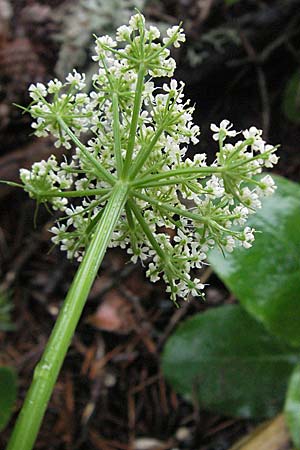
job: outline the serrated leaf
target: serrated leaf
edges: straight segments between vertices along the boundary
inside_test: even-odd
[[[299,360],[298,352],[290,348],[280,340],[267,333],[264,327],[245,312],[239,305],[219,307],[194,316],[190,319],[186,320],[168,340],[163,352],[162,365],[164,373],[168,381],[172,384],[176,391],[190,398],[197,396],[201,407],[215,412],[238,417],[271,417],[282,408],[288,379],[294,367]]]
[[[294,370],[290,379],[285,403],[284,411],[286,420],[293,442],[297,449],[300,449],[300,364]]]
[[[209,261],[218,275],[246,309],[250,313],[263,323],[270,331],[284,339],[291,345],[300,346],[300,186],[279,176],[273,178],[278,186],[274,195],[264,200],[262,209],[249,219],[248,224],[261,232],[256,234],[255,241],[251,249],[238,248],[225,257],[217,250],[212,251],[209,256]]]
[[[287,84],[284,92],[283,101],[282,105],[284,113],[288,119],[295,123],[300,123],[300,68],[292,76],[289,80]]]
[[[9,420],[11,415],[13,405],[16,399],[16,377],[15,373],[11,368],[7,367],[0,367],[0,431],[5,427]]]

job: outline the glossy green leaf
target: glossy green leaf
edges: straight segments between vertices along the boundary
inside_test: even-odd
[[[7,367],[0,367],[0,431],[4,428],[9,420],[11,415],[13,405],[16,399],[16,377],[15,373],[11,368]]]
[[[262,209],[252,216],[248,224],[258,230],[253,247],[249,249],[238,248],[224,257],[219,250],[212,251],[208,259],[216,272],[245,308],[259,320],[273,333],[283,338],[292,345],[299,346],[300,342],[300,186],[281,177],[274,177],[278,187],[274,195],[264,200]]]
[[[293,442],[297,449],[300,449],[300,364],[294,370],[291,377],[289,382],[284,411],[287,424],[288,425]]]
[[[289,80],[287,84],[284,92],[283,103],[283,109],[284,113],[288,119],[295,123],[300,123],[300,69],[298,69]]]
[[[299,360],[298,352],[290,348],[280,340],[267,333],[264,327],[256,321],[239,306],[235,305],[211,309],[204,313],[196,315],[185,321],[169,339],[163,352],[162,365],[164,373],[167,379],[173,386],[176,391],[190,398],[197,396],[201,407],[215,412],[238,417],[271,417],[282,408],[288,379],[295,365]]]

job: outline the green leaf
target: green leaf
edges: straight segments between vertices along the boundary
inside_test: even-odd
[[[5,427],[9,420],[11,415],[13,405],[16,399],[16,391],[17,393],[16,384],[16,377],[15,373],[11,368],[7,367],[0,367],[0,431]]]
[[[288,425],[293,442],[297,449],[300,449],[300,364],[294,370],[290,379],[285,404],[284,411],[287,424]]]
[[[211,309],[204,313],[196,315],[184,322],[168,340],[163,353],[162,367],[165,375],[168,380],[178,392],[190,398],[196,395],[201,406],[212,411],[228,415],[240,417],[271,417],[282,408],[287,384],[291,372],[299,359],[298,353],[290,348],[279,339],[268,334],[263,326],[246,313],[240,306],[234,305]]]
[[[287,84],[284,92],[282,108],[284,113],[289,120],[295,123],[300,123],[300,68],[292,76],[289,80]]]
[[[262,208],[247,223],[261,232],[256,234],[255,241],[251,249],[238,248],[225,257],[217,250],[211,251],[209,261],[215,271],[246,309],[266,326],[268,330],[286,340],[291,345],[300,346],[300,189],[299,185],[280,177],[273,177],[278,187],[274,195],[264,200]]]

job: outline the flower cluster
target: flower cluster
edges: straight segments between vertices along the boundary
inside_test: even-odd
[[[21,170],[21,179],[27,191],[40,202],[46,202],[65,213],[64,222],[60,221],[50,230],[54,233],[53,242],[66,251],[69,258],[81,259],[116,185],[122,183],[128,187],[127,200],[111,238],[110,246],[126,248],[134,263],[139,259],[147,266],[147,274],[153,282],[163,278],[173,299],[200,294],[204,286],[194,273],[203,266],[209,249],[215,246],[230,252],[236,246],[251,247],[255,231],[246,225],[247,217],[261,206],[261,198],[274,192],[275,186],[271,177],[265,174],[259,176],[264,167],[272,167],[277,161],[276,148],[264,142],[261,131],[253,127],[242,132],[235,131],[226,119],[218,126],[212,124],[213,137],[218,143],[216,159],[212,165],[207,164],[205,154],[197,154],[191,159],[186,156],[188,145],[198,143],[199,127],[192,122],[193,108],[183,97],[184,84],[173,79],[157,88],[152,80],[157,77],[172,77],[176,63],[170,56],[169,46],[178,46],[186,39],[180,26],[170,28],[162,39],[156,26],[146,27],[144,17],[138,13],[131,18],[128,26],[121,26],[117,31],[115,40],[108,36],[97,38],[95,60],[99,65],[98,71],[93,77],[94,90],[88,94],[84,92],[86,78],[76,72],[68,76],[64,84],[57,80],[29,87],[33,102],[28,110],[36,120],[33,125],[37,135],[53,134],[57,139],[57,144],[69,148],[72,142],[75,148],[74,153],[60,164],[52,155],[49,160],[34,164],[31,171]],[[85,144],[79,139],[83,133]]]

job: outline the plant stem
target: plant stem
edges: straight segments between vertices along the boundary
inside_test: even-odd
[[[90,162],[94,167],[96,171],[100,174],[102,178],[108,182],[109,184],[114,185],[114,184],[116,180],[111,173],[106,170],[101,164],[88,150],[80,141],[72,131],[61,118],[57,119],[61,127],[71,139],[75,144],[82,152],[84,155]]]
[[[100,188],[98,189],[88,189],[84,190],[66,191],[52,191],[46,193],[42,192],[41,195],[44,198],[77,198],[82,197],[97,196],[103,194],[108,194],[111,190],[112,189]],[[32,193],[33,194],[38,194],[38,191],[34,190],[35,189],[30,189],[27,187],[28,191]],[[24,190],[24,186],[22,186],[23,188]]]
[[[104,256],[113,231],[127,200],[129,188],[126,184],[117,183],[113,189],[111,196],[97,225],[94,235],[72,283],[43,355],[35,369],[32,383],[19,416],[14,430],[6,450],[31,450],[33,446],[58,375],[78,322],[87,298]]]
[[[206,216],[202,216],[199,214],[188,211],[190,210],[185,210],[178,207],[173,206],[163,202],[164,201],[159,201],[154,198],[141,193],[136,192],[135,191],[134,196],[151,204],[157,206],[158,209],[165,210],[177,215],[189,218],[199,222],[200,223],[206,223],[209,221],[207,217]]]
[[[130,179],[134,179],[142,167],[149,156],[155,145],[159,139],[164,130],[164,126],[160,126],[156,132],[148,146],[141,150],[139,154],[137,156],[132,169],[130,172]]]
[[[150,229],[148,225],[144,219],[139,207],[137,206],[133,200],[129,199],[128,201],[128,205],[133,212],[140,225],[148,239],[151,245],[155,250],[162,260],[165,260],[166,256],[160,246],[157,242]]]
[[[136,84],[136,89],[132,116],[127,148],[125,160],[123,168],[123,173],[122,171],[123,176],[127,176],[132,160],[137,129],[138,127],[138,122],[142,100],[142,95],[144,86],[144,82],[145,70],[144,64],[141,64],[139,69],[138,76]]]
[[[116,163],[117,171],[118,175],[121,175],[121,173],[123,165],[123,161],[121,151],[120,129],[119,106],[118,95],[117,93],[113,93],[112,97],[113,119],[113,124],[114,146],[114,151]]]
[[[154,182],[160,180],[164,180],[162,179],[168,180],[172,177],[179,176],[194,175],[196,180],[198,177],[202,177],[213,174],[221,174],[226,170],[222,167],[218,167],[212,166],[206,167],[189,167],[167,171],[151,175],[147,177],[142,177],[138,178],[132,182],[132,186],[137,187],[148,187],[148,183],[152,183],[150,184],[154,186]]]

